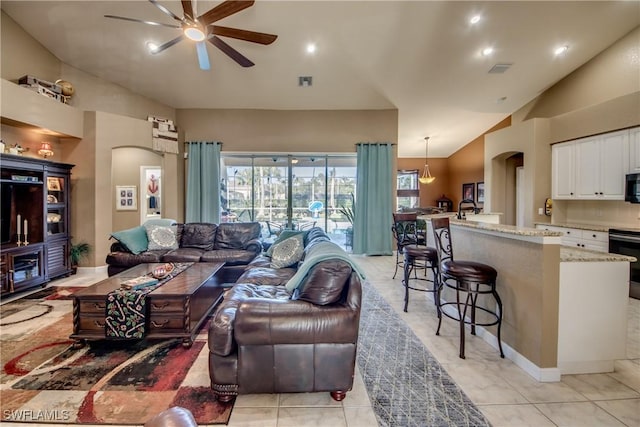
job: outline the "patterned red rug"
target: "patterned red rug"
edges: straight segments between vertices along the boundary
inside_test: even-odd
[[[78,424],[142,424],[157,413],[172,406],[181,406],[190,410],[199,424],[227,424],[234,404],[224,404],[214,400],[209,384],[206,324],[201,330],[192,347],[188,349],[182,347],[179,340],[145,341],[100,341],[76,349],[68,338],[72,331],[72,301],[70,296],[76,288],[50,288],[27,297],[0,306],[0,353],[2,368],[0,379],[0,407],[3,421]]]

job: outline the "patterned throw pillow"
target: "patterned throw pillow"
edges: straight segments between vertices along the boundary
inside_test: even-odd
[[[176,236],[177,234],[177,226],[145,225],[146,230],[149,243],[148,250],[167,250],[176,249],[179,247]]]
[[[295,264],[300,261],[304,250],[303,241],[303,234],[299,234],[293,236],[273,245],[273,250],[271,256],[271,268],[285,268]]]

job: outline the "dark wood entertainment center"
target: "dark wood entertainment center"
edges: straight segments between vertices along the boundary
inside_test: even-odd
[[[54,278],[67,275],[71,272],[69,256],[70,242],[70,176],[73,165],[8,154],[0,154],[0,165],[1,205],[0,228],[2,241],[0,259],[0,293],[4,295],[44,284]]]

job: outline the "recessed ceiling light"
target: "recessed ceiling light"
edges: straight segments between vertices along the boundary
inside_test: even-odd
[[[476,15],[472,17],[469,22],[470,22],[471,25],[476,24],[481,20],[481,16],[480,15]]]
[[[153,42],[149,41],[150,42],[146,42],[146,46],[149,52],[151,53],[155,53],[157,50],[159,46],[159,45]]]
[[[564,54],[568,49],[569,47],[566,45],[558,47],[554,50],[554,53],[556,56]]]
[[[488,48],[484,48],[481,52],[483,56],[488,56],[492,54],[493,52],[493,48],[491,47],[486,47]]]
[[[316,49],[316,45],[313,43],[308,43],[306,47],[306,52],[310,54],[315,53]]]

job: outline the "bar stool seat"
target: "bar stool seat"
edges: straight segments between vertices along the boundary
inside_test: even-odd
[[[464,278],[475,281],[489,283],[487,282],[495,281],[497,277],[497,272],[492,266],[471,261],[450,261],[444,261],[441,267],[443,273],[453,277]]]
[[[455,291],[455,301],[445,301],[439,300],[441,314],[459,322],[460,330],[460,358],[465,359],[465,325],[470,325],[472,334],[476,335],[476,326],[488,326],[497,325],[497,337],[500,356],[504,358],[501,342],[502,302],[496,289],[497,271],[492,267],[486,264],[467,260],[454,260],[450,234],[449,219],[445,218],[432,219],[432,224],[439,264],[440,284],[442,288],[448,288]],[[497,306],[495,310],[476,304],[480,295],[492,296]],[[486,314],[485,318],[480,320],[475,317],[478,310]],[[442,317],[440,315],[436,335],[439,335]],[[449,311],[447,307],[453,308]]]
[[[422,245],[412,244],[403,247],[404,273],[403,284],[405,288],[404,312],[408,312],[409,290],[413,290],[425,292],[434,292],[434,302],[440,319],[439,296],[439,291],[440,287],[439,282],[438,261],[438,257],[436,249]],[[419,280],[433,283],[432,289],[421,287],[412,286],[409,280]],[[411,279],[411,273],[418,268],[425,268],[425,277],[422,278],[415,274],[415,278]],[[426,269],[431,269],[433,276],[433,280],[429,280],[426,274]]]

